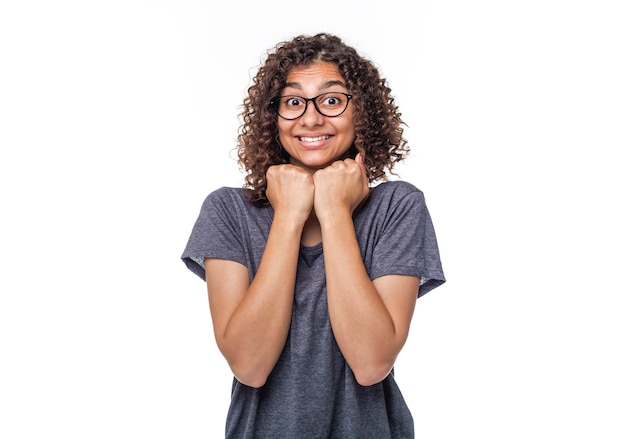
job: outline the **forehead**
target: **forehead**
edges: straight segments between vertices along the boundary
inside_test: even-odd
[[[318,62],[304,66],[298,66],[291,69],[288,74],[286,80],[286,87],[295,84],[321,84],[330,81],[339,81],[343,84],[345,84],[344,78],[340,73],[336,65],[332,63],[324,62]]]

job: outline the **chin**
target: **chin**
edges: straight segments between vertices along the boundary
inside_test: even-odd
[[[337,159],[331,159],[330,161],[326,160],[322,160],[306,161],[301,162],[305,167],[313,169],[321,169],[331,165]]]

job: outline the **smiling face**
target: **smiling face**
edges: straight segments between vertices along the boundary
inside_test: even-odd
[[[353,106],[349,102],[346,109],[341,115],[334,117],[323,116],[315,108],[313,102],[309,102],[305,113],[299,118],[292,120],[286,120],[278,116],[278,129],[280,142],[290,157],[290,163],[304,168],[312,172],[325,167],[340,159],[346,158],[354,139]],[[349,93],[345,85],[345,81],[334,64],[323,62],[318,62],[306,66],[296,67],[289,72],[282,95],[294,95],[311,98],[327,92]]]

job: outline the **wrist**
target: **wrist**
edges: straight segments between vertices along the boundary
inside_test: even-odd
[[[349,208],[335,208],[333,209],[328,209],[318,213],[316,210],[316,214],[321,227],[324,228],[331,228],[343,224],[348,223],[352,224],[352,214]]]
[[[310,214],[311,213],[301,213],[295,212],[291,210],[278,210],[274,212],[272,224],[278,226],[282,229],[291,230],[289,229],[298,230],[302,230]]]

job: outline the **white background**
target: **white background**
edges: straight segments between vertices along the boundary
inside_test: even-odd
[[[335,32],[380,66],[409,125],[405,133],[414,151],[399,175],[424,190],[437,232],[448,283],[419,300],[410,337],[396,365],[396,376],[415,417],[417,438],[625,438],[626,432],[624,237],[624,160],[626,109],[626,17],[619,1],[460,1],[259,1],[219,2],[182,0],[6,1],[0,5],[0,274],[0,436],[4,438],[221,438],[232,377],[214,344],[204,283],[188,271],[179,259],[204,197],[221,185],[240,186],[243,178],[233,157],[241,99],[266,50],[298,33]]]

